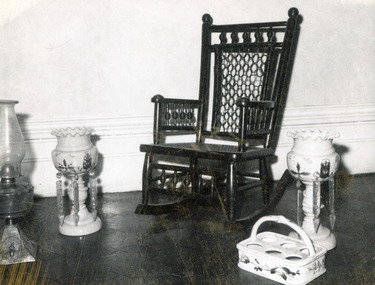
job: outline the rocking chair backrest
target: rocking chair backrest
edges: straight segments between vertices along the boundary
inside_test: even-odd
[[[297,8],[290,8],[289,13],[289,20],[282,22],[276,22],[228,25],[213,25],[212,17],[206,13],[203,17],[200,91],[199,96],[200,106],[198,112],[198,126],[197,141],[202,143],[205,137],[234,137],[238,141],[252,138],[263,139],[264,146],[268,147],[270,139],[274,132],[277,117],[280,106],[284,106],[288,87],[293,55],[293,48],[296,36],[298,32],[299,17]],[[255,104],[246,104],[246,101],[271,101],[266,107]],[[242,119],[248,122],[246,129],[241,130]],[[210,91],[211,84],[209,80],[213,72],[213,90]],[[239,105],[247,106],[242,115]],[[208,117],[208,112],[212,113],[212,118]]]

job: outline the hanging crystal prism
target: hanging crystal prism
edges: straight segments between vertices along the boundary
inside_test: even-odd
[[[74,203],[73,208],[74,214],[74,218],[75,226],[77,226],[79,221],[79,214],[78,216],[79,208],[79,194],[78,179],[78,175],[76,175],[73,180],[72,185],[73,189]]]
[[[62,173],[58,172],[55,177],[59,180],[56,181],[56,188],[57,202],[58,216],[59,220],[59,224],[62,226],[64,222],[64,217],[63,200],[63,196],[62,177]]]
[[[298,179],[296,184],[297,188],[297,224],[300,226],[302,226],[303,220],[304,215],[302,206],[303,200],[303,192],[305,189],[305,185],[299,180]]]
[[[334,228],[336,219],[335,208],[334,210],[335,204],[334,206],[335,192],[334,186],[335,184],[335,177],[333,176],[332,175],[329,179],[329,219],[332,231]]]
[[[320,221],[319,217],[320,213],[320,182],[317,180],[313,182],[313,213],[314,217],[313,219],[314,229],[317,234],[320,225]]]
[[[96,171],[92,170],[89,172],[90,198],[91,198],[90,201],[91,210],[93,217],[94,222],[97,218],[97,208],[96,210],[97,204],[97,182],[95,176],[95,172]]]

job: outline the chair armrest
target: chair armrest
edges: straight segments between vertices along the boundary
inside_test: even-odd
[[[269,135],[271,131],[271,121],[273,113],[273,109],[275,106],[275,101],[253,101],[246,98],[239,98],[236,103],[240,109],[239,126],[239,139],[240,137],[239,150],[241,151],[245,151],[246,143],[246,139],[250,137],[265,137]]]
[[[189,104],[194,105],[199,108],[200,102],[199,100],[189,99],[183,99],[169,98],[165,98],[161,95],[160,94],[156,95],[151,98],[151,102],[155,103],[172,104]]]
[[[236,103],[238,107],[246,107],[250,108],[259,107],[263,108],[270,109],[274,108],[275,104],[275,102],[273,101],[269,101],[265,100],[261,101],[256,101],[250,100],[247,98],[239,98]]]
[[[185,99],[165,98],[159,94],[152,97],[151,102],[155,103],[154,116],[154,143],[160,143],[160,136],[162,131],[172,132],[175,134],[179,134],[178,131],[180,131],[180,134],[186,134],[186,132],[197,132],[197,124],[198,110],[201,104],[199,100]]]

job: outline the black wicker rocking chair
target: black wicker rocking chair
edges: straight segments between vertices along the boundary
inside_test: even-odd
[[[160,95],[154,96],[151,101],[155,104],[153,138],[153,144],[142,144],[139,149],[145,153],[142,188],[142,200],[135,212],[139,214],[162,214],[179,209],[184,202],[203,197],[212,197],[216,192],[230,221],[245,220],[252,216],[239,217],[237,210],[240,200],[238,194],[244,190],[261,188],[264,209],[270,204],[270,194],[272,179],[269,162],[274,153],[274,148],[286,99],[299,29],[300,17],[297,8],[291,8],[288,13],[289,17],[288,21],[226,25],[213,25],[213,20],[209,14],[203,15],[200,87],[198,100],[168,99]],[[185,135],[189,133],[195,134],[195,141],[167,143],[165,138],[169,135]],[[154,203],[153,196],[164,193],[177,197],[172,203]],[[254,160],[258,169],[250,173],[246,164]],[[285,173],[284,181],[290,179]],[[231,145],[229,141],[236,143]]]

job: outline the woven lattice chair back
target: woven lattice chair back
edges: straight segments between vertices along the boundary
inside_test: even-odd
[[[264,52],[251,52],[247,51],[241,52],[234,52],[229,50],[224,52],[217,52],[222,55],[218,59],[219,71],[216,75],[220,84],[216,93],[215,104],[215,108],[214,127],[219,131],[223,132],[238,133],[239,119],[239,109],[236,103],[238,99],[245,97],[253,101],[266,100],[263,90],[264,78],[267,70],[266,66],[269,60],[269,55]]]
[[[287,22],[280,22],[249,24],[225,25],[213,25],[210,15],[203,15],[203,37],[201,71],[200,99],[203,103],[201,120],[202,134],[213,137],[223,136],[237,139],[240,135],[240,109],[237,102],[245,98],[249,101],[274,101],[274,108],[265,108],[259,105],[247,109],[245,116],[247,121],[246,138],[264,138],[267,145],[273,128],[271,124],[275,122],[278,109],[283,103],[280,99],[282,95],[286,95],[287,84],[285,84],[288,60],[291,50],[288,32],[293,32],[287,30]],[[212,87],[208,81],[211,76],[213,80]],[[207,114],[210,109],[211,119]]]

